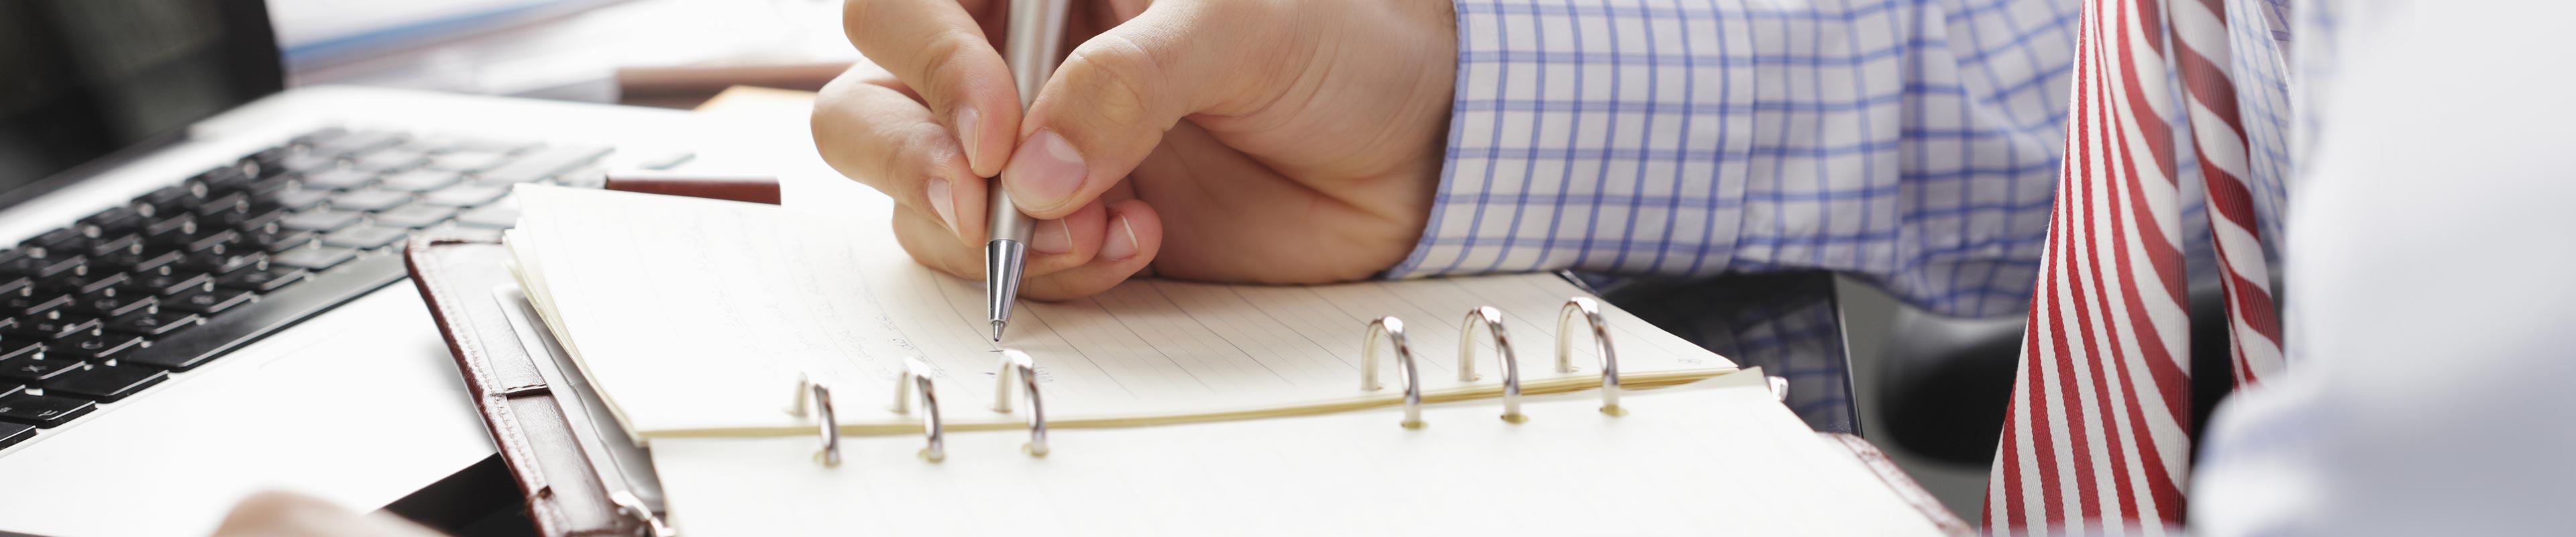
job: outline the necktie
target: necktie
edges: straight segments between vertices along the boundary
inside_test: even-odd
[[[2246,187],[2247,147],[2230,76],[2226,0],[2086,0],[2077,44],[2067,149],[2017,373],[1982,518],[1989,531],[2083,531],[2088,527],[2135,525],[2151,531],[2182,523],[2190,447],[2189,333],[2181,246],[2175,129],[2188,129],[2208,198],[2210,223],[2230,321],[2232,378],[2242,385],[2282,370],[2280,335],[2250,195]],[[2170,125],[2178,106],[2188,120]],[[2168,90],[2178,74],[2183,92]]]

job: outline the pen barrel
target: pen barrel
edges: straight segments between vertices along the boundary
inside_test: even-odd
[[[1032,103],[1058,63],[1063,41],[1068,9],[1067,0],[1011,0],[1004,55],[1015,81],[1024,109]]]
[[[1032,103],[1059,62],[1068,8],[1066,0],[1012,0],[1004,53],[1024,109]],[[1026,242],[1035,223],[1018,209],[1005,188],[996,183],[989,189],[988,208],[988,239]]]

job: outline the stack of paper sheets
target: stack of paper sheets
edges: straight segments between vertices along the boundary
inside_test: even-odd
[[[980,283],[942,275],[913,263],[894,241],[883,218],[669,196],[528,186],[518,190],[525,218],[509,238],[521,282],[549,326],[635,440],[697,436],[812,436],[814,422],[787,413],[800,374],[834,386],[842,431],[853,435],[917,433],[920,418],[887,411],[905,358],[920,358],[932,366],[938,391],[952,430],[1019,428],[1025,418],[987,410],[999,358],[987,328]],[[1024,303],[1004,344],[1036,357],[1051,420],[1061,429],[1321,413],[1393,405],[1401,398],[1393,362],[1380,364],[1383,390],[1360,389],[1361,343],[1368,320],[1393,314],[1405,320],[1428,401],[1494,397],[1501,378],[1489,340],[1478,337],[1479,380],[1461,381],[1456,368],[1459,328],[1472,307],[1493,305],[1504,313],[1528,394],[1595,388],[1601,372],[1588,340],[1575,342],[1577,371],[1563,374],[1553,368],[1557,309],[1570,297],[1589,294],[1550,274],[1297,287],[1234,286],[1151,280],[1132,281],[1095,297],[1057,303]],[[1614,308],[1605,308],[1623,379],[1631,387],[1678,384],[1731,372],[1734,364]]]

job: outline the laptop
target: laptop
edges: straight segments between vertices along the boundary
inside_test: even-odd
[[[521,182],[584,185],[611,167],[667,168],[692,163],[698,117],[676,111],[343,87],[283,88],[278,49],[265,8],[258,0],[0,1],[0,531],[55,535],[202,535],[212,529],[235,501],[257,490],[285,488],[360,509],[377,509],[486,460],[494,449],[427,311],[403,276],[401,244],[418,233],[496,235],[516,221],[510,186]]]

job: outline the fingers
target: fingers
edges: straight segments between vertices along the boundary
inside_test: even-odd
[[[1163,229],[1159,217],[1151,207],[1141,200],[1125,200],[1108,204],[1108,217],[1105,223],[1105,239],[1098,253],[1085,264],[1024,281],[1021,289],[1024,297],[1039,300],[1063,300],[1093,295],[1107,290],[1127,280],[1147,268],[1159,253]]]
[[[811,120],[815,144],[825,162],[844,175],[883,192],[905,208],[936,217],[931,221],[947,235],[947,241],[959,245],[980,245],[985,235],[988,181],[971,171],[955,138],[921,105],[899,90],[867,80],[867,71],[856,68],[824,87],[818,95]]]
[[[1102,204],[1093,204],[1057,220],[1042,221],[1035,227],[1027,244],[1023,272],[1024,280],[1081,266],[1090,261],[1103,247],[1107,211]],[[916,260],[929,267],[962,277],[983,278],[985,243],[980,240],[965,245],[949,240],[932,215],[916,210],[899,210],[894,223],[898,241]]]
[[[855,46],[866,58],[891,72],[919,93],[930,114],[956,134],[965,157],[978,177],[998,174],[1016,136],[1021,117],[1019,96],[1007,68],[973,14],[990,10],[988,1],[928,0],[848,0],[844,6],[845,31]]]
[[[1123,201],[1091,204],[1062,220],[1043,222],[1033,235],[1021,285],[1022,297],[1038,300],[1062,300],[1092,295],[1108,289],[1144,270],[1160,251],[1162,224],[1153,210],[1140,200]],[[960,278],[979,279],[984,277],[983,247],[959,248],[941,239],[930,216],[912,211],[900,211],[894,222],[899,241],[918,263]],[[1061,251],[1040,251],[1049,234],[1061,234],[1069,247]]]
[[[1253,2],[1164,2],[1078,46],[1051,77],[1020,127],[1021,141],[1001,176],[1019,208],[1037,218],[1055,218],[1087,205],[1135,168],[1181,118],[1197,113],[1228,114],[1249,106],[1253,95],[1277,90],[1261,88],[1260,74],[1274,68],[1264,60],[1281,55],[1269,49],[1290,46],[1290,32],[1272,31],[1290,15],[1244,12],[1264,7]]]

